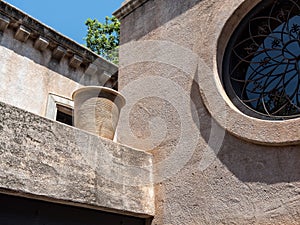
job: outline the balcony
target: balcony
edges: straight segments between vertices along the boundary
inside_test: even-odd
[[[0,188],[0,192],[37,199],[90,208],[139,217],[148,218],[154,215],[154,197],[151,179],[152,169],[152,155],[99,137],[67,125],[47,119],[4,103],[0,103]]]

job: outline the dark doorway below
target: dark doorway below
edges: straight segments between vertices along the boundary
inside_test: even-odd
[[[89,209],[46,202],[8,195],[0,194],[0,225],[145,225],[145,219],[138,218],[100,211]]]

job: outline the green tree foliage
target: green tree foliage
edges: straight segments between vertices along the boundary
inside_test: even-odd
[[[87,47],[96,53],[100,55],[111,62],[118,63],[118,51],[119,45],[120,27],[120,23],[117,18],[113,16],[111,17],[105,16],[105,21],[103,24],[96,19],[93,20],[89,18],[85,23],[88,29],[87,34],[85,38]]]

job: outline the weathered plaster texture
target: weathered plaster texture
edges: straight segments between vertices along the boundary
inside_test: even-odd
[[[68,204],[75,204],[88,207],[121,213],[148,217],[154,213],[153,187],[151,181],[152,165],[152,155],[117,144],[109,140],[105,140],[93,135],[72,127],[46,119],[0,102],[0,191],[6,193],[12,193],[20,195]]]
[[[1,46],[0,49],[0,53],[2,56],[0,63],[1,76],[0,89],[0,101],[8,103],[24,109],[33,113],[40,115],[45,115],[46,111],[47,101],[49,93],[55,93],[61,96],[71,99],[72,92],[81,86],[80,84],[49,69],[36,63],[28,58],[24,57],[5,47]],[[10,42],[10,45],[17,45],[19,44],[17,40],[8,38],[4,41],[2,38],[2,42]],[[32,51],[34,53],[41,54],[34,49],[27,48],[28,51]],[[22,45],[18,46],[22,48]]]
[[[149,0],[126,16],[121,21],[121,38],[119,84],[119,89],[125,96],[128,104],[121,113],[118,138],[119,142],[154,153],[154,173],[156,209],[153,225],[236,224],[240,225],[259,224],[300,224],[300,161],[299,132],[299,119],[291,122],[296,125],[289,124],[289,130],[275,130],[285,129],[285,124],[279,125],[274,122],[267,123],[256,121],[236,111],[226,96],[221,84],[216,56],[223,51],[217,51],[219,43],[226,45],[226,38],[219,40],[221,32],[226,22],[244,0]],[[248,7],[256,1],[248,0]],[[236,19],[243,16],[237,12]],[[238,120],[235,115],[239,115]]]

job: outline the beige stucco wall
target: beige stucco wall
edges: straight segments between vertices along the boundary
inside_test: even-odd
[[[13,38],[12,32],[8,30],[2,35],[0,50],[1,58],[0,65],[1,71],[0,94],[0,100],[7,103],[18,107],[39,115],[45,115],[46,111],[47,101],[49,93],[54,93],[67,98],[71,99],[72,92],[81,86],[79,83],[44,66],[38,63],[41,61],[50,61],[51,55],[51,51],[44,51],[43,53],[32,47],[32,43],[23,43]],[[80,72],[75,72],[74,76],[81,76]],[[30,54],[31,58],[23,55],[21,53]],[[33,61],[32,57],[37,61],[38,62]]]
[[[46,112],[47,102],[49,92],[71,100],[73,91],[83,85],[102,85],[104,84],[100,77],[105,73],[111,75],[113,70],[117,71],[117,67],[108,69],[108,71],[102,70],[96,74],[90,75],[82,68],[73,69],[69,65],[69,59],[63,58],[60,60],[52,60],[52,51],[48,49],[43,51],[33,48],[34,43],[31,39],[24,43],[14,38],[14,32],[7,29],[1,36],[0,40],[1,42],[0,48],[1,58],[0,63],[1,69],[0,96],[0,100],[7,103],[21,108],[39,115],[45,116]]]
[[[102,86],[118,69],[116,65],[107,61],[89,50],[34,19],[5,2],[0,1],[0,116],[0,193],[11,195],[17,195],[29,198],[94,209],[150,219],[154,213],[154,199],[152,177],[152,155],[148,153],[125,146],[62,123],[43,118],[48,115],[53,116],[56,110],[55,101],[68,105],[73,92],[81,86]],[[47,112],[48,105],[55,108]]]
[[[119,142],[151,152],[154,156],[154,174],[156,205],[156,211],[153,223],[158,225],[233,224],[300,224],[300,177],[299,118],[288,122],[266,122],[243,115],[233,105],[227,97],[221,84],[219,66],[230,29],[225,30],[226,34],[220,35],[227,21],[233,30],[242,15],[253,7],[256,1],[226,0],[177,0],[149,0],[121,19],[121,36],[119,90],[127,97],[127,104],[122,112],[118,135]],[[231,16],[239,6],[243,9],[236,12],[233,20],[228,21]]]

